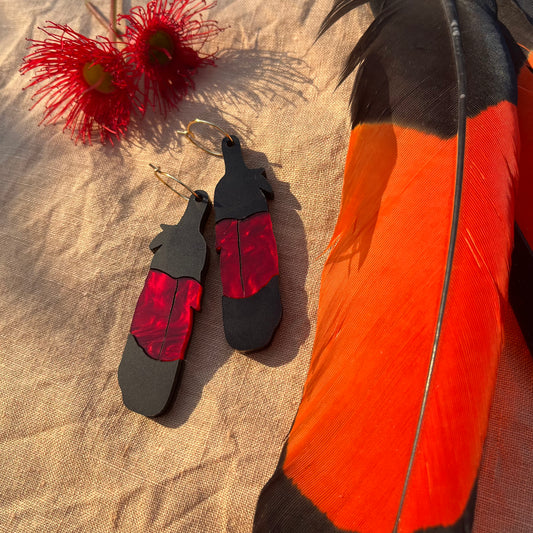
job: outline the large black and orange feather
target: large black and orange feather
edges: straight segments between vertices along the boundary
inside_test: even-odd
[[[363,533],[472,531],[477,480],[498,364],[504,337],[504,316],[508,316],[508,291],[517,190],[529,201],[533,200],[533,182],[518,175],[533,167],[530,154],[524,154],[524,142],[531,141],[531,78],[526,51],[517,40],[514,16],[529,26],[533,10],[521,0],[442,0],[376,0],[370,3],[376,17],[348,58],[342,80],[358,67],[352,98],[352,130],[345,169],[341,208],[322,278],[317,329],[311,364],[301,403],[276,471],[261,493],[254,522],[254,532],[320,532],[347,531]],[[365,0],[336,0],[320,32],[326,29]],[[533,209],[516,210],[525,245],[533,243]],[[500,10],[513,14],[510,29],[498,18]]]

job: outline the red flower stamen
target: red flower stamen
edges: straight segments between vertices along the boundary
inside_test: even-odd
[[[20,71],[24,74],[33,70],[34,75],[27,88],[39,85],[34,95],[36,101],[32,108],[43,101],[45,106],[45,111],[41,123],[52,124],[63,118],[65,119],[64,129],[70,130],[75,141],[90,142],[97,134],[103,143],[124,136],[129,123],[136,88],[131,72],[122,55],[108,39],[102,38],[99,42],[86,37],[76,32],[67,26],[50,22],[42,31],[48,36],[43,41],[31,40],[30,52],[25,58]]]
[[[193,77],[200,67],[214,64],[214,54],[202,54],[201,49],[208,40],[221,31],[214,20],[203,20],[201,13],[213,6],[215,2],[208,4],[203,0],[174,0],[170,3],[166,0],[151,0],[145,9],[141,7],[134,7],[129,14],[121,17],[128,25],[125,36],[127,42],[124,52],[136,69],[139,75],[143,75],[143,109],[149,104],[164,113],[177,106],[190,89],[194,88]]]

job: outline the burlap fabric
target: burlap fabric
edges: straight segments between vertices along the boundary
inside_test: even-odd
[[[30,110],[30,94],[20,91],[29,80],[17,74],[29,37],[42,38],[36,27],[48,20],[67,24],[89,36],[102,32],[80,2],[64,0],[12,2],[0,0],[0,230],[2,234],[0,272],[0,532],[250,532],[258,493],[273,471],[300,400],[312,348],[321,270],[338,210],[349,131],[349,83],[335,90],[343,59],[371,18],[365,7],[339,23],[315,45],[313,41],[332,0],[275,3],[256,0],[220,0],[210,15],[227,28],[210,46],[219,49],[218,67],[201,70],[195,91],[165,121],[152,113],[139,125],[132,125],[128,140],[115,146],[75,146],[60,126],[38,127],[42,109]],[[205,231],[211,254],[201,314],[197,316],[181,388],[172,411],[159,419],[148,419],[124,409],[117,381],[117,369],[136,302],[152,256],[147,246],[162,223],[176,223],[186,204],[155,180],[147,164],[153,161],[186,182],[211,194],[223,171],[223,162],[200,151],[175,133],[195,117],[213,121],[241,136],[248,166],[264,166],[276,195],[270,210],[278,242],[284,318],[271,347],[250,357],[231,351],[224,339],[221,316],[221,288],[212,216]],[[521,361],[503,359],[487,456],[480,485],[478,532],[532,532],[533,422],[532,361],[525,356]]]

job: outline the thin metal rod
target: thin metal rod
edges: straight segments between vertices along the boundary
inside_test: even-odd
[[[397,533],[419,442],[437,355],[450,283],[457,238],[464,177],[465,144],[466,134],[466,72],[456,5],[454,0],[441,0],[449,26],[451,40],[456,70],[458,92],[457,127],[457,146],[454,199],[449,243],[443,284],[429,367],[413,445],[393,532]]]
[[[220,132],[226,137],[228,138],[230,143],[233,143],[233,140],[229,134],[223,129],[217,125],[211,122],[205,120],[199,119],[194,119],[188,124],[186,129],[177,131],[178,134],[184,136],[191,142],[204,151],[208,153],[217,157],[223,157],[222,152],[218,152],[210,149],[206,147],[200,142],[196,138],[192,130],[193,126],[196,124],[202,124],[207,125],[214,128]]]
[[[197,193],[191,188],[183,182],[170,174],[165,172],[162,172],[159,167],[149,163],[149,165],[154,171],[155,176],[165,185],[174,192],[183,198],[189,201],[189,197],[188,197],[175,189],[160,176],[162,175],[168,178],[173,180],[181,185],[194,195],[197,199],[202,200],[201,196]]]

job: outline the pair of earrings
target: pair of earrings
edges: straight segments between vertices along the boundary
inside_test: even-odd
[[[177,225],[161,225],[163,231],[149,244],[154,255],[146,281],[137,303],[118,373],[124,403],[129,409],[149,417],[161,415],[171,406],[183,368],[185,355],[192,331],[194,311],[199,311],[203,288],[202,284],[206,266],[207,248],[202,232],[210,210],[210,200],[206,192],[192,189],[176,178],[151,165],[160,180],[188,201],[186,211]],[[205,151],[224,158],[226,172],[216,186],[214,198],[216,247],[219,254],[223,293],[222,302],[224,330],[227,342],[235,349],[244,352],[259,350],[269,344],[281,319],[281,308],[277,249],[266,201],[274,195],[263,169],[250,169],[245,165],[239,140],[235,135],[231,136],[214,124],[196,118],[181,134]],[[201,123],[212,126],[224,134],[221,154],[202,147],[191,130],[192,126]],[[191,193],[190,198],[176,190],[160,177],[165,176],[179,183]]]

